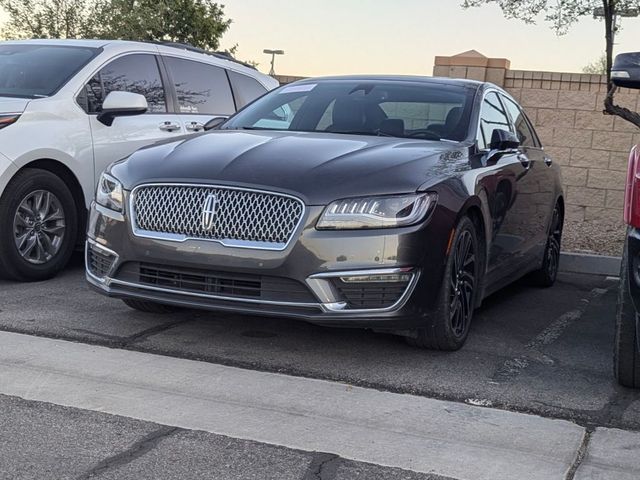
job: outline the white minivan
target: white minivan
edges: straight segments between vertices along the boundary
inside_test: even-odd
[[[88,209],[101,171],[110,163],[127,156],[140,147],[156,142],[202,131],[208,121],[216,117],[227,117],[279,84],[276,80],[221,54],[209,53],[186,46],[124,41],[78,40],[30,40],[0,42],[0,277],[24,281],[41,280],[53,276],[66,265],[74,249],[83,239]]]

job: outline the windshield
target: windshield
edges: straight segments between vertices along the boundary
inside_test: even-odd
[[[66,83],[76,72],[90,61],[101,49],[94,48],[44,45],[12,44],[14,45],[0,45],[0,96],[11,97],[34,98],[50,96]]]
[[[436,140],[445,139],[457,141],[465,139],[467,135],[474,90],[462,86],[425,82],[367,80],[363,81],[341,80],[329,81],[321,80],[315,83],[309,82],[288,85],[269,93],[240,112],[224,125],[222,129],[258,129],[387,136]]]

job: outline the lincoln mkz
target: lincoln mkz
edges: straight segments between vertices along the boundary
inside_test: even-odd
[[[558,269],[564,209],[559,168],[549,157],[522,109],[511,96],[494,85],[472,81],[430,78],[357,76],[302,80],[273,90],[228,119],[210,122],[210,132],[145,148],[112,165],[102,174],[90,216],[86,257],[88,282],[100,293],[123,299],[130,308],[160,313],[181,307],[303,319],[317,324],[369,328],[403,335],[415,346],[445,350],[459,349],[467,338],[474,310],[486,296],[527,274],[542,287],[554,284]]]

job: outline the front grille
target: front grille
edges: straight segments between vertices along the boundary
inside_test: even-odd
[[[178,291],[208,294],[216,296],[302,303],[316,303],[315,299],[306,286],[292,279],[277,277],[205,270],[135,262],[127,262],[119,270],[116,277],[119,280]]]
[[[183,240],[187,238],[214,240],[230,246],[283,249],[291,238],[304,213],[304,206],[301,200],[280,194],[215,186],[148,185],[136,188],[133,195],[133,225],[136,236],[157,236],[168,239]],[[215,212],[205,215],[205,205],[207,210]]]
[[[87,266],[90,272],[97,277],[102,278],[106,277],[110,271],[115,260],[115,256],[95,247],[88,243],[87,250]]]
[[[342,296],[347,302],[348,308],[357,309],[378,309],[391,307],[401,298],[409,283],[403,282],[347,283],[339,279],[334,279],[333,284]]]

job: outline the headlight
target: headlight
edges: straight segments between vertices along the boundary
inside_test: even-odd
[[[96,203],[103,206],[116,211],[121,212],[123,211],[123,191],[122,184],[117,179],[106,173],[102,173],[98,183],[96,194]]]
[[[14,123],[19,119],[20,115],[18,114],[0,114],[0,129],[1,129]]]
[[[388,228],[412,225],[423,220],[435,204],[437,200],[437,193],[419,193],[399,196],[389,196],[354,198],[336,201],[327,206],[316,226],[317,229],[365,229]]]

